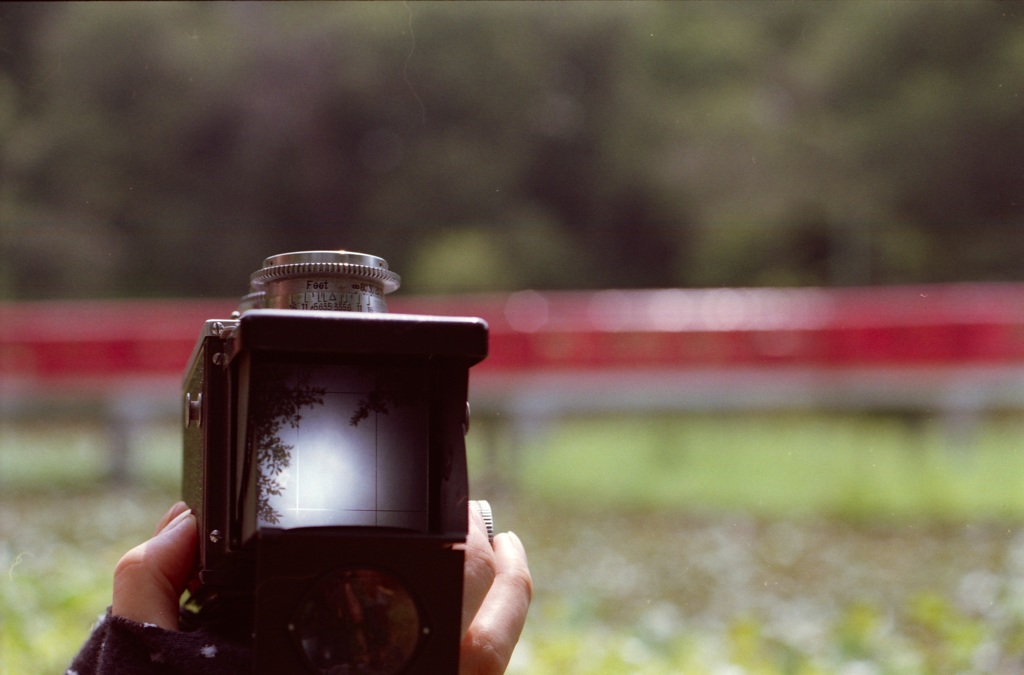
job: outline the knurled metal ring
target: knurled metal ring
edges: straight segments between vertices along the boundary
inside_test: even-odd
[[[486,527],[489,542],[493,543],[495,532],[495,528],[492,508],[487,500],[471,500],[471,503],[482,516]]]
[[[267,284],[282,279],[309,276],[332,276],[358,278],[382,284],[384,293],[391,293],[399,287],[401,280],[399,275],[385,268],[375,267],[350,263],[310,262],[306,263],[292,263],[267,267],[258,270],[252,274],[250,281],[254,290],[258,290]]]

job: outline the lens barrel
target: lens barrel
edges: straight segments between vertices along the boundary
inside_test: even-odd
[[[241,300],[240,309],[267,308],[305,310],[347,311],[371,313],[388,312],[384,296],[400,287],[400,276],[390,270],[386,261],[378,256],[346,251],[303,251],[275,255],[265,259],[261,268],[250,276],[250,293]]]
[[[419,610],[410,592],[400,580],[383,570],[344,568],[334,571],[318,581],[301,602],[288,626],[293,639],[313,671],[319,674],[350,673],[364,675],[397,675],[411,661],[424,633]]]

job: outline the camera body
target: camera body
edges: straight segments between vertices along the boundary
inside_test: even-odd
[[[340,291],[321,288],[286,293],[284,304],[264,295],[232,319],[205,322],[185,377],[183,496],[199,521],[199,585],[183,609],[183,621],[236,639],[252,641],[254,673],[401,674],[458,672],[464,554],[460,547],[468,533],[468,487],[465,444],[469,368],[487,355],[487,325],[482,319],[291,308],[337,304]],[[366,293],[350,261],[326,274],[299,269],[310,285],[333,285],[348,293],[346,303],[360,293],[379,308],[383,294]],[[343,252],[314,252],[321,257],[362,255]]]

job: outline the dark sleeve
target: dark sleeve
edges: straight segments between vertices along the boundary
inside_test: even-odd
[[[187,632],[169,631],[150,624],[142,624],[120,617],[111,615],[108,609],[64,675],[201,675],[207,673],[228,674],[249,672],[251,656],[248,646],[230,642],[202,630]]]

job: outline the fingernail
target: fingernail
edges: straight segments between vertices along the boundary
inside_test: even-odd
[[[184,503],[182,501],[178,501],[171,506],[165,513],[161,519],[169,517],[171,513],[172,513]]]
[[[523,554],[524,558],[528,555],[525,545],[522,541],[517,535],[513,535],[515,539]]]
[[[181,513],[167,524],[158,534],[162,534],[171,530],[178,526],[183,521],[187,519],[192,513],[192,509],[187,509]]]

